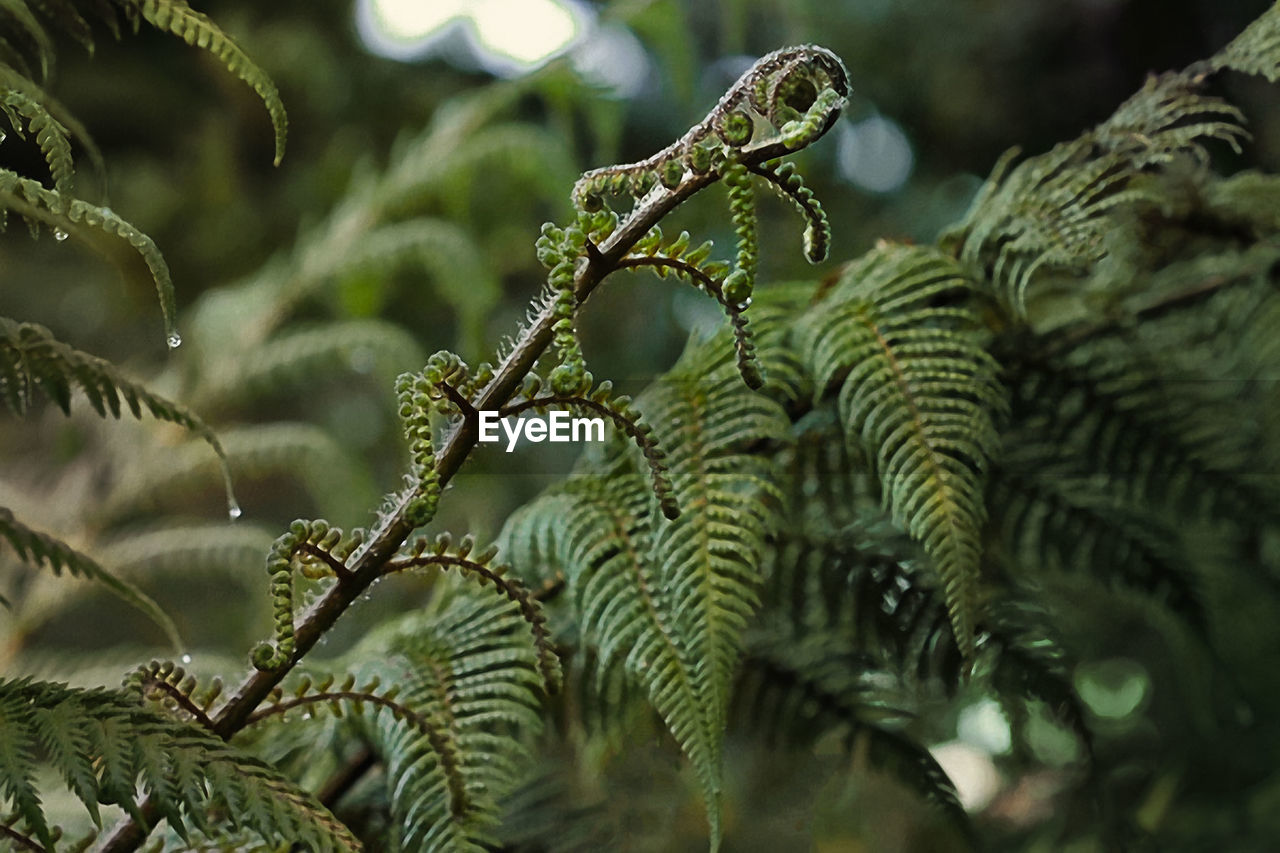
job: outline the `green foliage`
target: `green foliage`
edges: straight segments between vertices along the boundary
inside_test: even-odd
[[[495,609],[489,602],[461,596],[442,598],[435,607],[394,624],[362,646],[363,670],[386,675],[401,687],[399,701],[432,724],[429,728],[400,726],[382,715],[370,732],[372,743],[387,764],[386,784],[395,825],[391,842],[402,850],[482,850],[497,820],[497,802],[513,787],[529,757],[526,743],[540,730],[539,693],[542,686],[538,658],[527,639],[527,626],[515,601]]]
[[[182,643],[172,620],[154,601],[134,585],[115,576],[100,566],[92,559],[53,537],[35,530],[17,520],[9,509],[0,506],[0,534],[21,561],[38,568],[45,567],[57,575],[65,571],[70,576],[84,578],[100,584],[126,602],[137,608],[160,626],[176,648]]]
[[[284,839],[324,851],[357,850],[358,844],[348,831],[311,797],[270,767],[233,748],[211,733],[142,708],[136,696],[108,690],[74,690],[50,682],[0,681],[0,765],[5,793],[21,815],[21,827],[47,848],[54,844],[53,832],[43,817],[33,775],[39,754],[98,820],[99,804],[115,804],[137,815],[139,786],[175,830],[184,835],[187,824],[206,832],[221,823],[252,831],[269,840]]]
[[[180,357],[147,388],[32,324],[0,324],[0,389],[14,412],[38,420],[37,390],[67,412],[76,388],[101,418],[127,408],[202,435],[249,485],[259,526],[227,530],[202,522],[215,460],[203,447],[156,452],[169,438],[152,424],[60,423],[67,433],[26,441],[70,460],[45,479],[0,480],[0,534],[41,573],[5,571],[14,624],[1,645],[0,796],[14,811],[0,838],[54,849],[68,805],[121,805],[125,816],[96,839],[100,851],[297,844],[316,849],[479,850],[677,848],[692,833],[717,847],[885,847],[881,824],[918,823],[917,849],[1190,849],[1222,844],[1226,813],[1248,838],[1265,838],[1266,795],[1277,788],[1271,719],[1276,572],[1276,341],[1280,181],[1264,171],[1215,172],[1244,154],[1246,110],[1207,90],[1223,69],[1277,78],[1278,5],[1210,60],[1151,78],[1105,122],[1039,156],[1003,156],[961,220],[930,245],[883,241],[817,281],[773,282],[774,221],[755,204],[757,178],[802,215],[810,264],[853,244],[784,157],[821,140],[853,96],[842,61],[816,45],[770,52],[746,71],[702,121],[652,157],[585,172],[565,199],[582,127],[607,152],[606,109],[558,66],[439,105],[424,132],[399,138],[384,167],[337,168],[332,209],[254,272],[197,300]],[[46,21],[85,44],[115,9],[208,50],[265,101],[282,147],[284,122],[274,84],[206,18],[180,2],[105,2],[82,9],[62,1],[0,6],[0,111],[33,140],[53,186],[10,172],[4,203],[38,225],[123,236],[147,258],[171,319],[172,289],[155,244],[116,216],[68,196],[81,128],[39,87],[53,54]],[[617,270],[648,270],[712,298],[730,322],[694,333],[678,363],[631,398],[592,376],[625,344],[649,359],[664,332],[613,314],[599,356],[588,306]],[[89,576],[166,624],[215,638],[180,664],[155,661],[135,668],[123,691],[70,688],[20,675],[50,667],[95,675],[118,658],[48,639],[86,619],[93,596],[60,594],[55,573]],[[487,455],[479,444],[480,413],[511,417],[563,409],[611,423],[611,440],[583,454],[573,473],[510,513],[494,548],[439,528],[486,529],[531,492],[528,462]],[[981,739],[1004,788],[982,817],[943,757]],[[483,344],[507,291],[527,293],[542,280],[524,323],[495,354]],[[685,201],[722,180],[730,202],[708,226]],[[737,238],[733,263],[718,259],[698,227]],[[455,333],[455,349],[423,359],[423,334]],[[641,282],[643,307],[672,304],[662,283]],[[251,610],[270,618],[232,632],[225,620]],[[26,526],[17,515],[59,530],[77,549]],[[1233,787],[1220,785],[1223,754],[1232,756]],[[246,577],[267,607],[242,603]],[[169,396],[207,412],[213,431]],[[679,207],[689,231],[662,225]],[[532,222],[554,214],[532,247]]]

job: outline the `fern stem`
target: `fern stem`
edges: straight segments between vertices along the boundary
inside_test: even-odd
[[[320,560],[328,566],[340,582],[346,582],[351,576],[351,572],[343,563],[324,550],[315,546],[308,542],[304,542],[297,545],[296,552],[301,552]]]
[[[377,765],[378,759],[374,752],[367,748],[362,748],[320,786],[316,794],[317,800],[330,809],[336,806],[342,799],[368,771]]]
[[[36,853],[46,853],[46,848],[35,841],[20,833],[4,825],[0,825],[0,838],[5,838],[15,843],[22,849],[32,851],[36,851]]]
[[[367,702],[389,710],[396,717],[408,720],[429,737],[433,734],[431,722],[428,718],[395,701],[371,692],[351,691],[334,691],[309,694],[280,701],[257,710],[248,719],[246,727],[256,725],[273,716],[283,715],[289,711],[307,705],[345,701],[355,703]]]
[[[172,699],[201,726],[210,730],[214,729],[214,724],[204,711],[195,704],[188,695],[184,693],[174,685],[160,678],[151,677],[143,680],[142,684],[145,689],[153,689],[160,690]]]
[[[406,490],[396,498],[395,504],[349,561],[350,577],[346,583],[335,584],[296,621],[294,653],[280,667],[252,671],[213,717],[213,732],[227,740],[244,727],[259,705],[374,581],[381,577],[401,546],[417,527],[413,520],[414,491]],[[581,304],[607,275],[615,270],[637,241],[680,204],[721,177],[712,170],[701,174],[688,172],[679,185],[667,192],[652,194],[624,220],[575,273],[574,295]],[[553,303],[542,304],[488,383],[471,403],[476,410],[498,410],[517,396],[523,381],[552,342],[557,318]],[[435,458],[441,488],[457,473],[478,442],[479,432],[477,419],[462,419],[451,432]],[[124,853],[138,849],[150,832],[133,817],[125,817],[98,846],[97,853]],[[749,166],[793,153],[781,140],[768,140],[741,148],[737,160]],[[150,796],[141,801],[139,813],[151,824],[159,814]]]

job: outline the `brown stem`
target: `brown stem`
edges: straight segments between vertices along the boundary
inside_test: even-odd
[[[46,848],[24,835],[4,825],[0,825],[0,838],[6,838],[21,846],[24,850],[36,851],[39,853],[45,853]]]
[[[361,778],[378,763],[375,753],[367,747],[363,747],[321,785],[316,794],[317,800],[331,811]]]
[[[143,680],[143,687],[160,689],[171,698],[202,727],[212,731],[214,727],[212,720],[190,698],[176,687],[163,679],[153,677]]]
[[[254,711],[343,614],[384,571],[385,566],[416,527],[408,511],[416,498],[412,489],[400,493],[393,508],[349,561],[349,578],[343,583],[336,584],[306,610],[296,627],[294,654],[281,667],[251,672],[213,717],[213,732],[228,740],[245,725]],[[580,304],[650,229],[682,202],[721,178],[715,171],[688,175],[676,189],[651,193],[587,259],[575,274],[575,294]],[[498,410],[517,394],[523,381],[552,341],[557,318],[553,304],[544,304],[496,371],[493,380],[481,390],[472,405],[475,410]],[[468,417],[456,426],[435,458],[441,488],[455,475],[479,440],[477,420]],[[123,853],[136,850],[150,832],[131,816],[123,818],[96,847],[97,853]],[[777,138],[743,148],[738,155],[741,162],[752,165],[793,153]],[[159,813],[149,795],[139,805],[139,813],[153,826]]]
[[[308,542],[303,542],[298,545],[295,550],[316,558],[326,564],[340,581],[345,581],[352,575],[346,565],[324,550]]]

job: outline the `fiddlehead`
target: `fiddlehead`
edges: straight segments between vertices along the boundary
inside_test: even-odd
[[[779,142],[784,153],[808,146],[829,128],[845,104],[849,91],[847,73],[838,57],[824,49],[813,45],[781,49],[760,59],[731,88],[709,114],[676,142],[645,160],[587,171],[576,183],[571,198],[580,215],[577,226],[563,229],[547,224],[538,245],[539,258],[549,270],[547,299],[555,306],[555,341],[561,362],[551,376],[556,392],[568,394],[591,385],[573,329],[573,315],[579,303],[572,286],[578,258],[592,254],[597,230],[612,233],[617,218],[601,222],[597,217],[610,215],[605,196],[626,193],[635,201],[629,220],[647,206],[680,191],[689,182],[724,181],[728,190],[731,215],[737,237],[737,256],[732,272],[701,265],[705,254],[688,264],[664,263],[650,247],[662,238],[642,238],[635,247],[652,259],[638,263],[628,257],[619,266],[654,266],[664,273],[672,271],[694,281],[725,306],[735,332],[740,370],[749,387],[760,388],[764,381],[753,361],[753,351],[742,312],[749,304],[758,265],[758,237],[752,174],[763,177],[798,207],[809,223],[805,235],[806,257],[815,264],[825,258],[830,238],[825,213],[791,168],[752,161],[747,155],[758,146]],[[757,131],[767,127],[774,132],[762,138]]]

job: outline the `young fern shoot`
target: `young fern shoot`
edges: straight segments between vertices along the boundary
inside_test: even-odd
[[[372,528],[345,534],[321,520],[296,522],[275,544],[267,561],[271,578],[274,642],[262,642],[253,651],[254,670],[206,719],[211,732],[229,739],[259,718],[279,685],[356,600],[387,573],[420,568],[451,569],[499,591],[492,602],[475,601],[476,608],[504,608],[509,621],[502,660],[511,681],[497,686],[517,718],[558,687],[559,669],[537,600],[490,562],[496,554],[469,557],[469,537],[457,553],[445,545],[403,547],[415,529],[430,524],[448,483],[479,442],[478,413],[562,408],[601,414],[638,446],[649,467],[656,505],[669,520],[675,518],[682,490],[698,509],[706,503],[680,471],[690,463],[677,452],[671,477],[653,432],[627,398],[614,396],[609,382],[596,383],[587,370],[574,326],[577,311],[597,285],[616,270],[647,266],[695,285],[722,305],[731,321],[739,370],[751,388],[763,385],[743,315],[750,303],[758,254],[751,176],[762,177],[793,202],[807,220],[806,255],[813,263],[824,259],[830,239],[825,213],[792,171],[777,160],[812,143],[834,125],[849,93],[847,74],[838,56],[811,45],[781,49],[762,58],[738,80],[707,117],[672,145],[645,161],[586,172],[573,189],[577,218],[563,228],[547,224],[537,242],[538,259],[549,269],[546,291],[505,357],[470,369],[455,353],[437,352],[420,372],[399,377],[396,394],[412,457],[404,489],[388,498]],[[453,752],[470,742],[450,708],[456,703],[491,701],[468,687],[424,684],[423,697],[446,697],[448,704],[433,711],[455,721],[435,735],[415,741],[415,754],[434,758],[403,768],[410,802],[393,803],[393,811],[412,809],[417,840],[450,838],[451,849],[479,849],[488,817],[496,813],[500,784],[467,780],[474,755]],[[727,623],[709,627],[704,643],[717,651],[720,666],[701,676],[689,698],[704,704],[706,726],[691,740],[687,732],[678,736],[697,765],[707,803],[713,849],[719,845],[719,743],[724,734],[722,702],[741,615],[735,612]],[[692,245],[687,232],[665,241],[658,222],[685,200],[723,178],[739,243],[734,265],[710,260],[711,244]],[[146,839],[146,825],[163,814],[150,796],[99,845],[104,853],[134,850]],[[294,573],[335,578],[301,616],[294,612]],[[704,533],[713,520],[700,509],[669,536],[673,548]],[[623,216],[608,208],[604,195],[616,191],[629,193],[635,202]],[[437,789],[455,791],[419,814],[412,798]],[[521,755],[522,746],[513,739],[486,739],[486,748]],[[546,350],[555,349],[557,363],[545,380],[534,369]],[[432,427],[442,419],[448,424],[442,441],[436,442]],[[685,728],[677,715],[667,720],[676,732]],[[436,742],[458,745],[438,754]],[[436,778],[442,766],[449,784]]]

